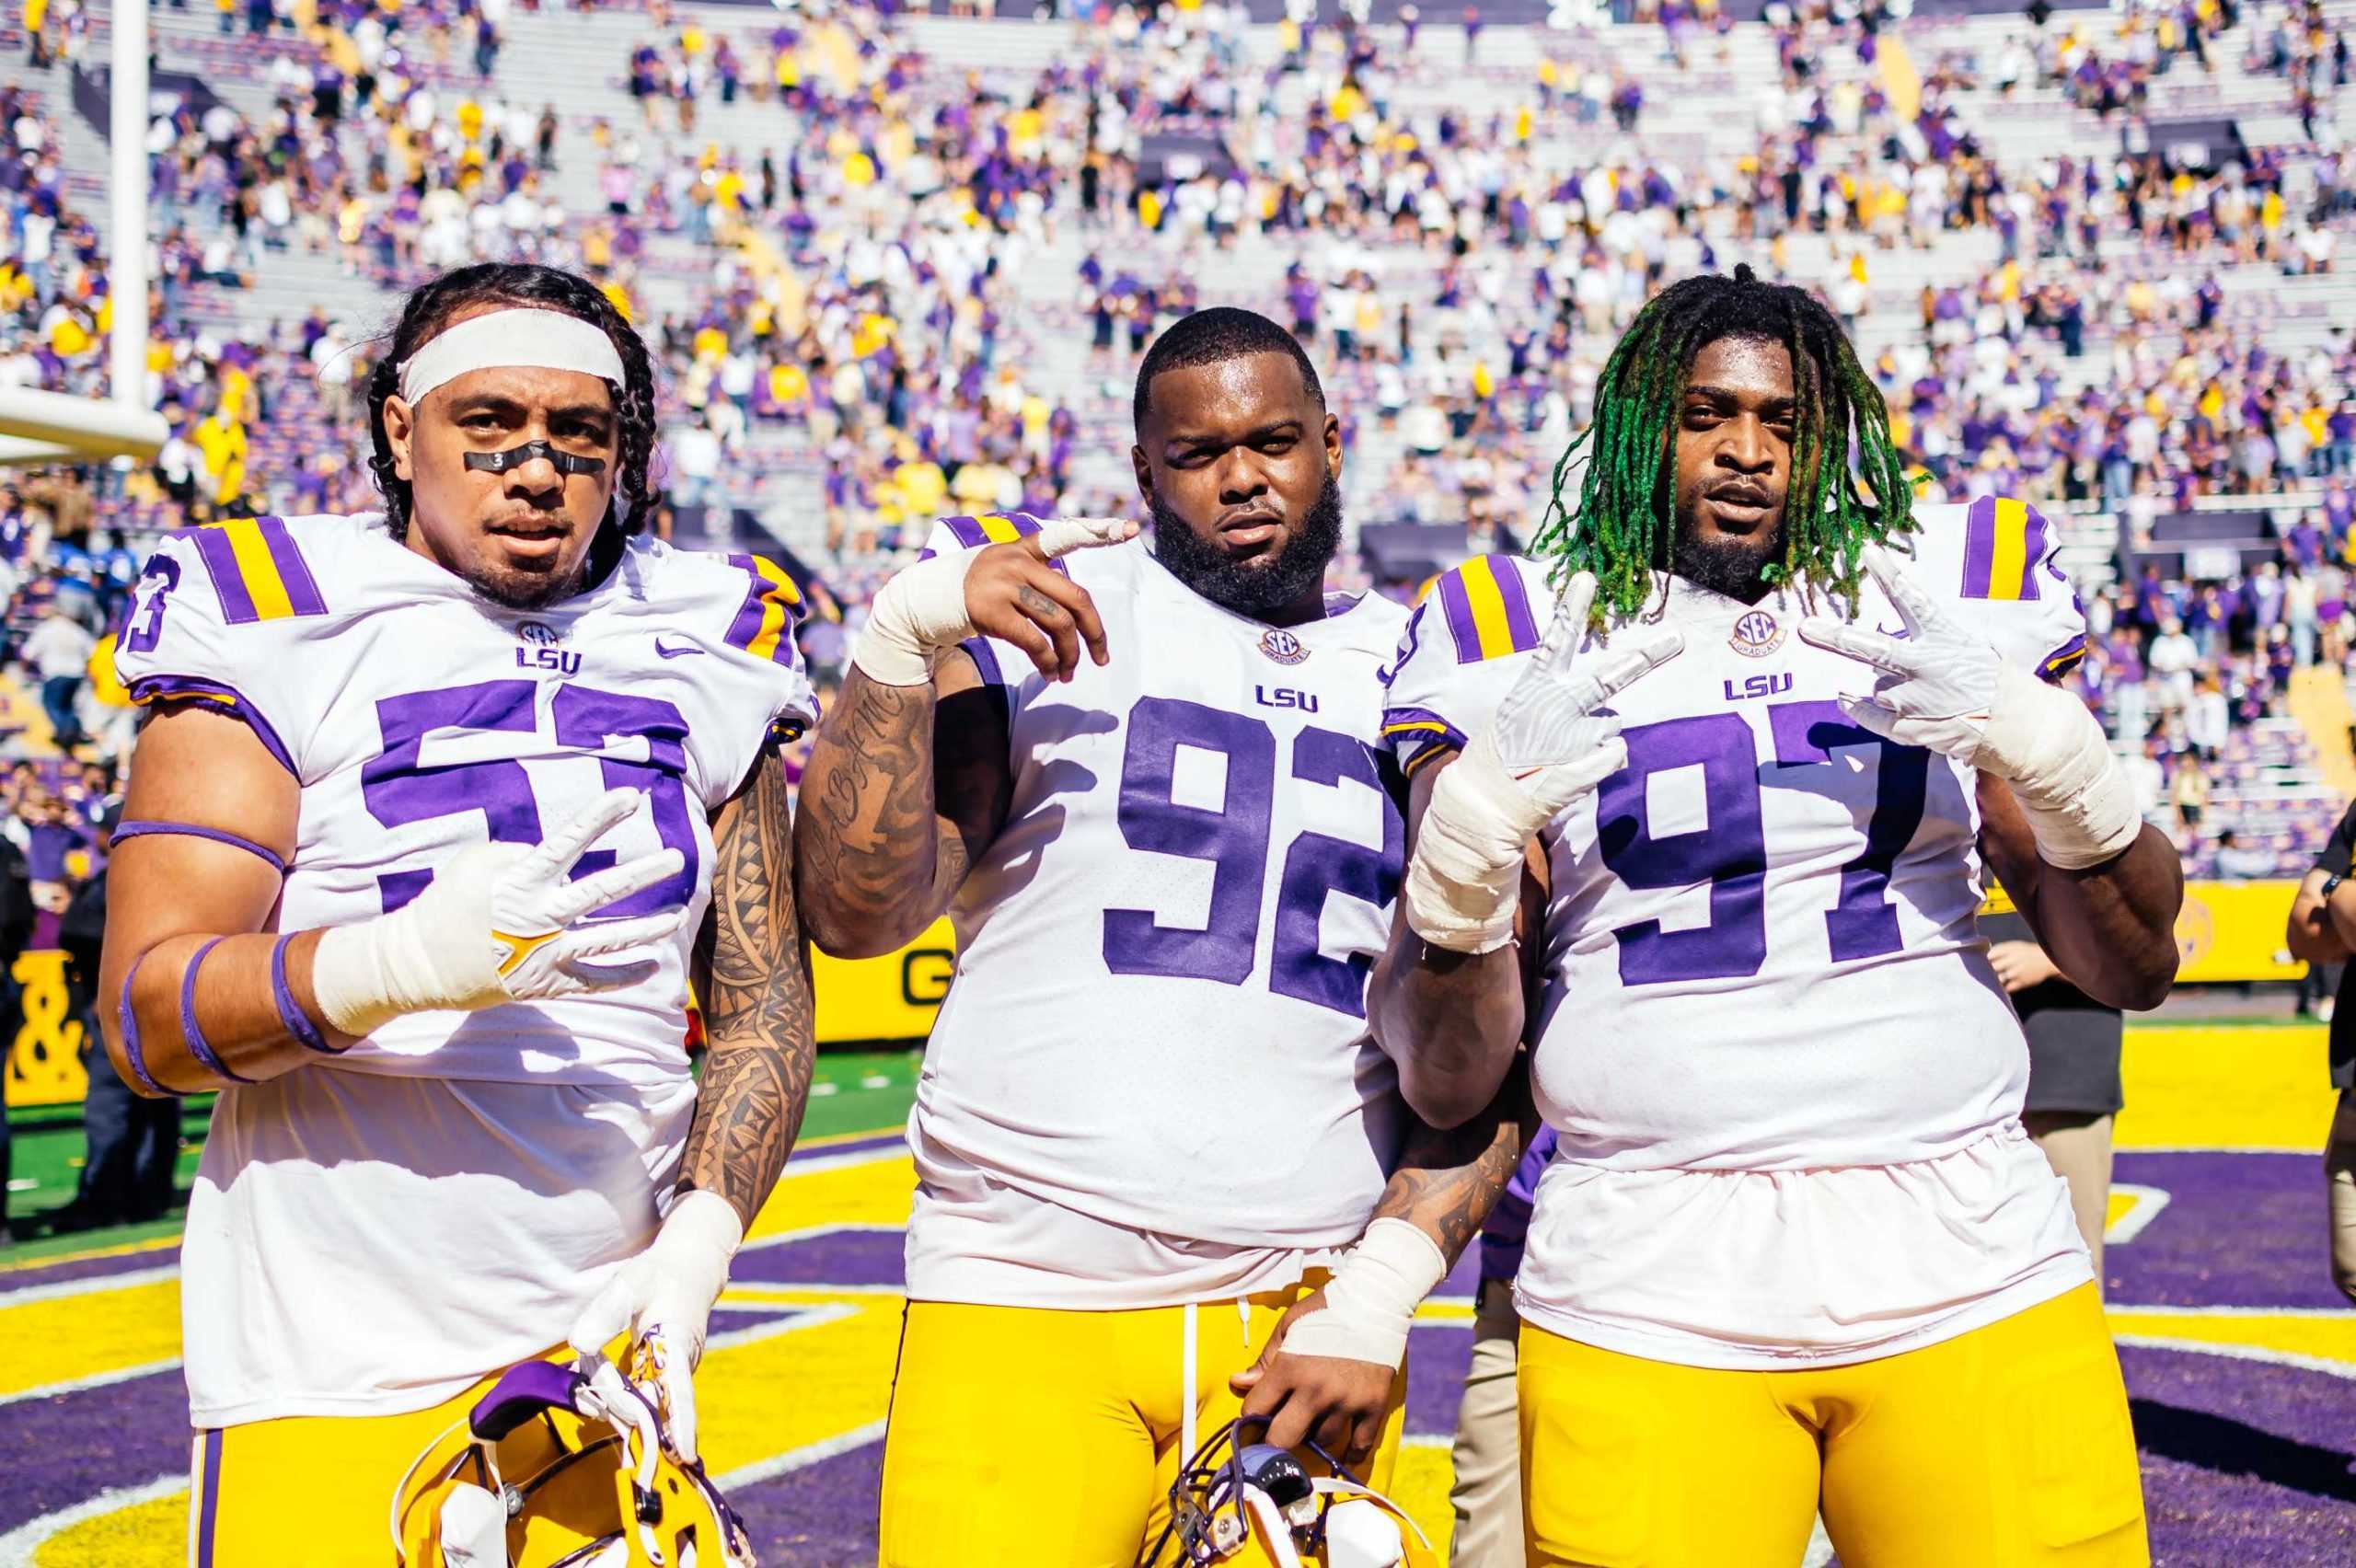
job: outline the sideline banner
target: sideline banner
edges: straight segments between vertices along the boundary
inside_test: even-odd
[[[845,961],[813,951],[814,984],[816,1000],[816,1039],[821,1045],[869,1043],[916,1043],[928,1035],[954,969],[954,939],[950,922],[944,917],[900,951],[874,959]]]
[[[22,989],[23,1020],[6,1060],[6,1103],[11,1108],[77,1103],[84,1098],[87,1079],[81,1058],[84,1027],[71,1013],[64,952],[59,950],[29,950],[19,954],[12,974]]]
[[[2305,974],[2305,963],[2292,958],[2284,942],[2285,925],[2299,883],[2292,879],[2265,881],[2188,882],[2176,932],[2179,953],[2178,984],[2294,980]]]
[[[927,1037],[955,968],[954,937],[945,917],[899,952],[873,959],[845,962],[813,951],[819,1044],[917,1043]],[[2189,882],[2176,930],[2180,958],[2179,985],[2296,980],[2306,969],[2283,946],[2283,926],[2298,883],[2284,881]],[[15,1108],[78,1102],[86,1090],[82,1024],[70,1015],[64,953],[51,949],[21,953],[14,970],[24,995],[24,1020],[6,1059],[6,1103]]]

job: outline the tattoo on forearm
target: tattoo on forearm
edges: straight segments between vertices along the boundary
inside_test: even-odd
[[[931,747],[936,708],[929,687],[897,687],[869,680],[854,670],[811,758],[802,794],[802,809],[812,814],[811,830],[803,835],[804,884],[824,890],[828,905],[850,921],[877,921],[904,911],[932,890],[962,883],[966,867],[966,848],[957,834],[942,831],[935,817]]]
[[[794,905],[791,830],[784,770],[773,758],[764,758],[748,790],[727,808],[717,838],[709,982],[703,1002],[710,1047],[681,1168],[681,1185],[717,1193],[733,1205],[749,1227],[783,1168],[804,1113],[814,1059],[814,1022],[809,963]]]
[[[1401,1166],[1392,1176],[1371,1217],[1402,1217],[1433,1236],[1452,1268],[1479,1229],[1497,1197],[1504,1192],[1520,1159],[1522,1128],[1510,1115],[1497,1118],[1478,1117],[1461,1128],[1443,1132],[1421,1126],[1409,1137]]]

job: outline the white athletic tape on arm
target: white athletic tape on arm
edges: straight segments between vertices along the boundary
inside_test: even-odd
[[[1492,732],[1484,729],[1437,778],[1403,885],[1408,926],[1426,943],[1475,955],[1497,950],[1511,940],[1513,917],[1519,902],[1525,846],[1553,813],[1512,778],[1498,757]]]
[[[2123,852],[2140,836],[2143,818],[2131,784],[2097,721],[2077,697],[2007,664],[1999,674],[1997,696],[1985,728],[1981,760],[2006,780],[2033,833],[2040,859],[2060,869],[2075,870],[2098,865]]]
[[[1280,1348],[1284,1354],[1337,1357],[1398,1366],[1403,1359],[1414,1315],[1424,1298],[1448,1274],[1448,1262],[1437,1242],[1413,1223],[1393,1216],[1375,1219],[1323,1289],[1324,1309],[1304,1314],[1292,1323]]]
[[[898,687],[928,684],[933,666],[944,652],[976,633],[965,601],[964,580],[980,551],[964,550],[920,561],[895,575],[876,595],[850,661],[872,680]]]
[[[327,929],[314,951],[312,986],[323,1018],[337,1030],[355,1037],[365,1036],[393,1019],[413,1011],[447,1009],[473,1010],[509,999],[501,984],[496,951],[482,939],[491,926],[487,885],[482,891],[475,918],[452,918],[448,902],[460,878],[445,877],[445,891],[442,899],[421,899],[386,916]]]
[[[434,336],[399,366],[400,396],[413,409],[433,390],[458,376],[481,369],[509,367],[542,368],[586,373],[622,386],[628,380],[619,352],[604,330],[575,316],[554,310],[518,307],[493,311],[464,320]]]

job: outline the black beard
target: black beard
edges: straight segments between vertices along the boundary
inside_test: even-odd
[[[1781,524],[1749,537],[1711,536],[1706,539],[1681,529],[1675,552],[1675,574],[1696,585],[1742,604],[1755,604],[1771,591],[1762,573],[1782,559],[1782,527]]]
[[[585,574],[580,568],[566,573],[534,574],[494,568],[478,568],[461,572],[461,576],[476,593],[491,602],[509,610],[529,611],[541,609],[576,594],[584,584]]]
[[[1342,509],[1337,482],[1330,471],[1315,502],[1275,556],[1239,561],[1202,538],[1156,495],[1149,504],[1155,525],[1154,553],[1161,564],[1194,592],[1227,608],[1253,618],[1294,604],[1322,589],[1329,565],[1338,552],[1342,532]]]

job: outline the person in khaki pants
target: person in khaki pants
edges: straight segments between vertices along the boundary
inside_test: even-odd
[[[1450,1568],[1522,1568],[1524,1558],[1518,1421],[1517,1370],[1519,1321],[1512,1301],[1513,1278],[1519,1263],[1535,1187],[1554,1149],[1557,1136],[1552,1126],[1540,1127],[1506,1191],[1490,1212],[1481,1237],[1481,1268],[1472,1359],[1461,1401],[1453,1454],[1454,1480],[1450,1495],[1455,1519]]]

